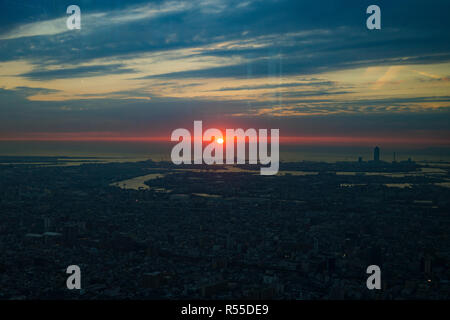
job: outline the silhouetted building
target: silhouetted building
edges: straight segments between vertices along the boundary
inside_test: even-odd
[[[373,160],[377,162],[380,161],[380,149],[377,145],[374,149],[374,156]]]

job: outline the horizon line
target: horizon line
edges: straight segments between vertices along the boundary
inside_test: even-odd
[[[280,144],[289,145],[326,145],[327,143],[333,145],[359,146],[393,145],[426,146],[450,147],[450,139],[446,138],[437,139],[433,138],[390,137],[372,137],[326,136],[279,136]],[[78,134],[73,135],[62,134],[64,135],[50,137],[47,135],[42,135],[10,137],[0,137],[0,142],[154,142],[171,144],[175,144],[177,141],[171,141],[170,136],[103,136],[99,135],[85,136],[81,136]],[[204,141],[206,144],[210,141]]]

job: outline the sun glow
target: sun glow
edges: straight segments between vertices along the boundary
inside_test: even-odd
[[[218,138],[217,141],[217,143],[222,144],[223,144],[224,140],[223,138]]]

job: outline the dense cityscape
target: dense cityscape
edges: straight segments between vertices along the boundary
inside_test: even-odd
[[[262,176],[252,165],[228,166],[176,166],[168,162],[98,163],[96,159],[86,159],[78,166],[69,163],[80,159],[49,157],[0,157],[0,206],[0,299],[313,299],[450,299],[450,215],[449,163],[416,163],[412,160],[397,162],[383,162],[375,149],[373,160],[367,161],[360,158],[353,162],[282,162],[277,176]],[[70,265],[81,266],[82,290],[66,289],[66,268]],[[382,273],[382,290],[368,290],[366,268],[370,265],[379,265]]]

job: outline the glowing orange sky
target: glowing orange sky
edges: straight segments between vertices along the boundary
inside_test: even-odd
[[[390,145],[427,146],[450,146],[450,137],[406,137],[402,136],[394,137],[379,137],[362,136],[358,137],[352,136],[280,136],[280,143],[287,145],[348,145],[371,146],[379,144],[382,145]],[[0,137],[0,141],[80,141],[93,142],[97,141],[112,142],[148,142],[174,144],[176,143],[170,141],[170,136],[123,136],[111,134],[107,135],[104,133],[87,133],[81,132],[79,133],[62,133],[58,134],[52,133],[44,133],[5,137],[7,136]]]

